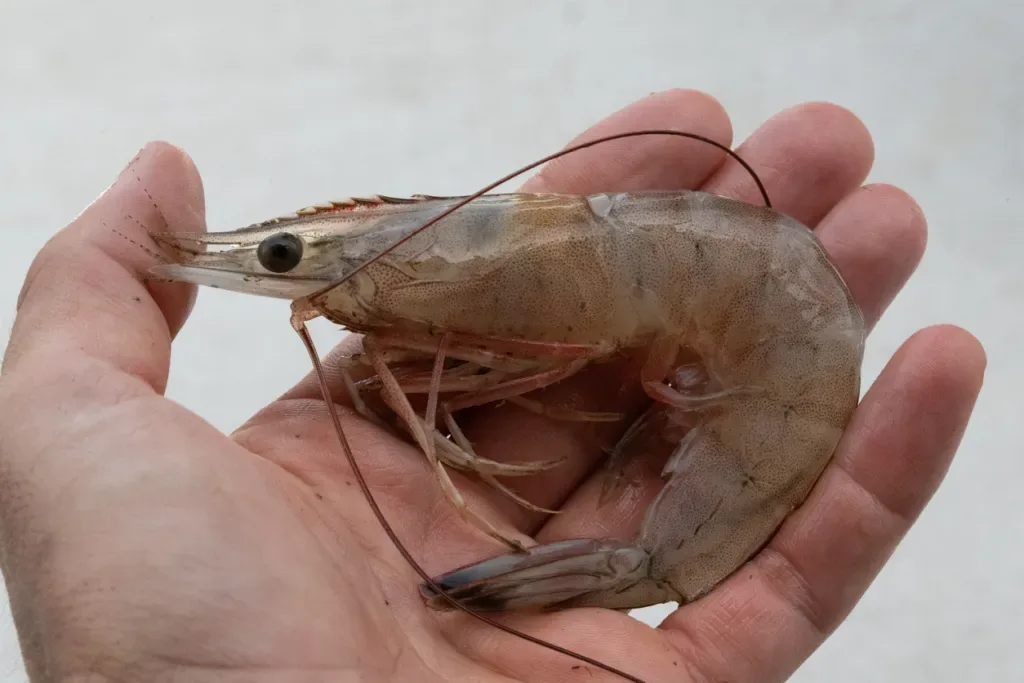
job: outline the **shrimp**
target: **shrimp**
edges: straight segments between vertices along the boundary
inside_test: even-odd
[[[805,498],[829,460],[858,402],[865,324],[845,284],[810,230],[782,214],[717,196],[695,192],[643,192],[551,199],[519,197],[512,200],[526,230],[539,230],[528,206],[557,203],[568,224],[557,227],[566,236],[555,241],[535,240],[531,260],[551,262],[551,273],[562,272],[556,300],[535,304],[511,257],[500,271],[500,289],[512,300],[502,321],[521,320],[521,330],[506,330],[536,339],[597,346],[611,338],[616,348],[644,348],[648,356],[640,379],[655,408],[638,419],[615,448],[624,460],[644,456],[660,433],[674,425],[693,425],[676,443],[662,474],[667,482],[647,510],[639,533],[632,541],[576,539],[535,546],[524,556],[500,556],[438,576],[433,581],[462,603],[478,610],[564,609],[571,607],[636,608],[666,602],[691,603],[717,585],[759,550],[785,518]],[[704,376],[676,372],[691,369],[676,361],[682,350],[700,357]],[[432,588],[421,591],[431,606],[445,607]]]
[[[343,377],[357,411],[386,427],[385,406],[424,452],[446,496],[464,518],[508,547],[510,552],[431,578],[408,556],[358,479],[392,539],[424,580],[420,593],[430,608],[456,607],[508,631],[478,612],[509,610],[552,610],[583,606],[628,609],[666,602],[690,603],[717,586],[765,545],[789,513],[803,501],[827,464],[859,400],[866,323],[849,290],[810,228],[772,209],[698,191],[609,192],[586,196],[554,194],[483,194],[486,190],[464,197],[375,198],[332,202],[231,232],[156,236],[177,258],[150,271],[156,277],[293,300],[293,327],[303,335],[327,397],[326,381],[303,323],[319,315],[365,336],[363,352],[342,363]],[[648,509],[634,539],[571,539],[527,548],[467,507],[443,465],[472,472],[529,507],[495,478],[554,470],[560,461],[501,463],[480,458],[458,428],[455,415],[467,407],[508,400],[556,419],[606,423],[622,415],[553,409],[523,395],[554,384],[626,350],[644,353],[640,381],[652,404],[625,432],[611,454],[606,490],[614,487],[626,465],[666,445],[672,450],[662,473],[665,483]],[[621,671],[516,632],[521,636],[637,681]],[[348,372],[361,363],[376,373],[357,384]],[[695,136],[674,131],[644,131],[603,138],[562,152],[629,135],[658,133]],[[413,409],[408,395],[427,394],[423,416]],[[355,466],[329,399],[338,436]],[[448,438],[434,423],[439,408]],[[211,254],[204,245],[226,247]]]

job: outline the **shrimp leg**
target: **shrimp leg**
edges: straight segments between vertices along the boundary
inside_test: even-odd
[[[693,364],[677,365],[676,361],[680,348],[677,341],[667,337],[662,337],[656,340],[641,371],[642,384],[645,392],[651,398],[660,403],[669,405],[683,411],[697,411],[721,405],[736,397],[754,395],[761,392],[760,388],[752,386],[737,386],[716,390],[712,388],[713,382],[703,373],[695,374]],[[665,383],[665,378],[673,374],[680,387],[674,388]]]
[[[611,423],[618,422],[625,418],[625,414],[616,412],[606,412],[584,411],[567,408],[558,408],[546,405],[537,400],[525,398],[521,396],[513,396],[506,399],[510,402],[536,414],[558,421]]]
[[[518,372],[535,369],[539,360],[566,358],[579,359],[572,372],[561,374],[571,363],[553,368],[550,381],[543,372],[518,379],[523,383],[493,388],[495,398],[481,395],[468,404],[469,396],[459,398],[459,404],[451,407],[452,411],[499,400],[508,400],[532,412],[557,420],[591,422],[617,422],[625,417],[621,413],[607,412],[593,412],[548,407],[535,400],[523,398],[521,394],[552,384],[574,374],[588,362],[604,354],[607,350],[602,346],[558,343],[554,342],[547,343],[460,334],[449,334],[454,343],[449,346],[448,356],[494,370],[503,370],[507,373]],[[386,333],[374,335],[381,348],[400,353],[428,352],[433,354],[437,341],[420,335],[394,336]],[[467,378],[464,383],[454,381],[443,385],[445,390],[472,392],[481,389],[502,377],[496,373],[482,376],[489,379]],[[421,381],[409,380],[401,384],[405,393],[422,393],[428,391],[430,378],[426,377]],[[491,346],[522,354],[525,358],[514,358],[480,348]],[[478,382],[483,386],[473,387]]]
[[[380,356],[371,336],[364,338],[364,349],[383,383],[382,392],[384,399],[405,423],[433,469],[444,495],[464,520],[518,553],[526,553],[526,547],[519,541],[499,532],[492,524],[469,507],[438,458],[433,436],[428,437],[425,423],[415,412],[402,392],[394,375]],[[430,432],[435,431],[431,425]]]
[[[492,370],[486,374],[470,376],[459,376],[460,367],[446,371],[438,388],[440,393],[463,392],[466,396],[458,401],[468,400],[470,394],[474,395],[485,390],[491,389],[505,395],[496,398],[485,398],[476,403],[474,398],[474,405],[502,400],[506,400],[534,413],[554,420],[588,422],[618,422],[624,418],[624,414],[613,412],[597,412],[547,406],[538,401],[518,395],[521,389],[513,388],[516,393],[509,395],[497,386],[508,374]],[[405,394],[428,393],[431,389],[431,378],[418,376],[398,379],[400,385]],[[538,375],[532,375],[525,379],[529,379],[535,384],[527,387],[526,392],[534,391]],[[469,406],[460,404],[457,409],[462,409]],[[565,368],[556,368],[555,372],[562,372]],[[541,387],[548,385],[546,381]],[[557,381],[564,377],[558,376]]]
[[[420,378],[404,385],[391,374],[379,353],[378,337],[367,336],[364,346],[368,358],[378,372],[378,380],[390,387],[389,404],[401,418],[438,472],[439,480],[450,501],[464,516],[465,504],[454,489],[437,460],[457,469],[474,471],[487,483],[522,506],[533,511],[547,513],[555,512],[529,503],[497,480],[495,476],[536,473],[560,464],[562,460],[512,465],[485,460],[477,455],[454,419],[453,413],[458,410],[512,398],[556,383],[579,372],[589,362],[590,358],[558,359],[561,344],[549,344],[556,358],[546,360],[556,363],[553,367],[473,391],[466,391],[440,406],[446,423],[455,443],[448,441],[436,429],[431,419],[415,427],[412,421],[419,422],[406,397],[407,389],[428,393],[428,414],[432,403],[436,407],[437,396],[449,383],[443,382],[439,355],[435,360],[435,368],[426,387]],[[489,364],[491,359],[479,356],[469,344],[488,342],[463,336],[458,343],[451,345],[451,356],[474,359],[475,363]],[[424,340],[390,339],[386,342],[391,349],[400,349],[408,345],[424,352],[428,349]],[[617,413],[585,413],[579,411],[568,417],[596,421],[605,421],[622,419]],[[474,523],[494,538],[496,533],[490,525],[478,519]],[[423,443],[427,439],[426,432],[432,433],[434,452],[428,452]],[[539,355],[541,344],[531,343],[527,347]],[[479,379],[472,377],[451,377],[454,382]],[[534,366],[542,364],[545,359],[538,358],[533,361]],[[568,356],[581,351],[576,348],[571,348]],[[421,439],[416,433],[425,429]],[[446,339],[450,342],[453,335],[447,334]],[[509,545],[508,539],[501,537],[502,541]],[[386,379],[384,370],[392,377]],[[590,349],[591,356],[598,352]]]
[[[737,397],[755,395],[761,392],[760,388],[753,386],[740,386],[714,392],[702,393],[681,392],[670,387],[663,383],[652,383],[644,383],[645,392],[652,398],[661,403],[667,404],[684,411],[696,411],[722,405]]]
[[[576,374],[588,363],[588,359],[577,359],[537,373],[504,382],[492,388],[477,392],[464,394],[446,403],[447,409],[452,412],[514,397],[554,384]]]
[[[342,380],[354,408],[359,414],[387,432],[393,433],[393,429],[376,412],[369,408],[362,396],[359,388],[351,374],[351,368],[360,363],[356,357],[345,357],[340,359],[338,365]]]
[[[496,479],[493,473],[478,469],[477,473],[486,483],[527,509],[536,512],[548,514],[559,514],[559,511],[543,508],[527,501]],[[446,410],[444,416],[448,427],[454,441],[463,452],[469,454],[475,463],[488,462],[476,454],[471,444],[458,426],[450,412]]]
[[[379,361],[389,368],[389,372],[397,381],[398,389],[402,394],[459,391],[470,391],[496,385],[508,374],[503,371],[492,371],[487,374],[467,377],[461,376],[464,366],[444,371],[435,387],[433,373],[428,377],[410,376],[399,378],[386,362],[390,358],[421,360],[425,357],[422,344],[416,344],[417,350],[402,349],[397,346],[385,349],[379,348],[378,337],[368,335],[369,343]],[[464,447],[466,440],[452,442],[437,430],[432,430],[438,457],[448,466],[461,471],[474,472],[487,480],[488,476],[528,476],[552,469],[563,463],[564,459],[543,460],[513,463],[506,463],[486,459],[475,454],[472,449]],[[359,411],[382,426],[383,420],[369,412],[358,390],[381,389],[384,381],[379,374],[353,384],[345,371],[357,361],[345,358],[342,365],[343,376],[358,411],[361,405],[367,412]],[[473,355],[464,348],[455,348],[453,355]],[[373,367],[369,352],[365,352],[359,356]],[[538,509],[513,495],[522,504],[531,509]],[[405,431],[416,438],[407,424]],[[507,492],[499,483],[497,489]]]

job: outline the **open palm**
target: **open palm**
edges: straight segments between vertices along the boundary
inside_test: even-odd
[[[228,438],[163,395],[173,337],[187,318],[193,287],[139,281],[151,258],[123,236],[146,243],[143,225],[181,231],[204,230],[204,200],[198,174],[182,152],[164,143],[147,146],[111,188],[44,248],[29,271],[0,381],[0,512],[3,566],[28,670],[37,679],[185,680],[566,681],[616,680],[612,675],[512,637],[459,613],[429,612],[418,595],[418,579],[380,530],[341,455],[314,380],[308,376]],[[594,609],[499,617],[510,625],[618,667],[648,681],[777,681],[786,678],[846,616],[939,484],[953,456],[981,385],[986,359],[975,338],[955,327],[924,329],[905,343],[864,398],[830,466],[806,502],[759,555],[705,599],[680,608],[655,630],[619,612]],[[910,197],[887,185],[860,187],[873,161],[872,140],[858,120],[838,107],[814,103],[774,116],[738,150],[763,178],[775,207],[816,228],[872,326],[912,273],[924,250],[926,221]],[[631,534],[639,512],[626,501],[599,510],[593,505],[600,448],[580,425],[551,422],[509,405],[477,409],[461,421],[480,455],[502,461],[566,456],[561,469],[515,483],[519,493],[538,505],[565,509],[553,519],[529,512],[474,480],[454,477],[472,507],[540,542],[569,537]],[[421,453],[346,411],[342,421],[382,510],[423,567],[435,574],[504,550],[460,520],[440,493]],[[756,187],[737,164],[700,142],[652,137],[613,142],[556,161],[531,180],[524,189],[582,193],[614,190],[696,188],[757,202]],[[732,142],[729,120],[717,101],[694,91],[672,91],[647,97],[597,125],[586,137],[640,128],[673,128]],[[608,364],[552,390],[607,411],[607,387],[621,385],[623,368]],[[654,470],[644,485],[658,485]]]

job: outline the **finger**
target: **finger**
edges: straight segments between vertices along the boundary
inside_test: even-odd
[[[677,136],[649,135],[610,141],[560,157],[547,164],[522,186],[522,191],[585,194],[610,191],[698,188],[726,159],[726,152],[704,142]],[[731,123],[722,105],[709,95],[695,90],[677,89],[653,94],[632,104],[604,119],[569,142],[568,147],[609,135],[644,129],[666,129],[698,134],[728,146],[732,138]]]
[[[808,103],[785,110],[769,119],[735,150],[755,171],[765,185],[774,208],[812,227],[840,200],[864,181],[873,163],[874,151],[871,136],[861,121],[846,109],[828,103]],[[730,157],[704,185],[703,190],[757,204],[764,202],[747,171]]]
[[[111,367],[139,377],[160,393],[166,384],[171,339],[184,323],[195,296],[194,285],[141,282],[142,273],[155,261],[150,252],[155,247],[147,231],[200,231],[204,229],[204,199],[200,178],[190,159],[180,150],[165,143],[153,143],[143,148],[111,186],[41,250],[29,270],[18,302],[18,310],[4,362],[5,375],[22,365],[58,370],[65,354],[85,354]]]
[[[835,457],[803,506],[788,519],[766,549],[705,599],[678,609],[661,626],[685,655],[698,662],[710,680],[759,681],[784,680],[851,611],[940,484],[957,449],[982,386],[986,360],[983,348],[971,335],[953,326],[940,326],[920,331],[901,347],[868,392],[845,433]]]
[[[889,185],[878,184],[861,187],[848,195],[826,215],[815,230],[863,313],[870,329],[874,326],[919,265],[927,244],[927,222],[921,209],[911,197],[901,190]]]

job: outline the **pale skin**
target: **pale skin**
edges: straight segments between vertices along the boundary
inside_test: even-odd
[[[172,339],[185,322],[196,292],[192,286],[139,281],[152,258],[113,231],[144,241],[144,230],[205,230],[203,192],[197,171],[182,150],[160,143],[147,146],[109,189],[44,248],[29,270],[0,379],[0,554],[28,671],[34,680],[345,681],[568,681],[621,680],[457,614],[426,611],[415,576],[382,533],[342,458],[314,381],[309,375],[228,437],[164,396]],[[648,681],[769,683],[786,679],[847,616],[943,479],[980,391],[986,360],[979,342],[958,327],[938,326],[917,332],[898,350],[858,408],[833,461],[811,494],[764,551],[704,599],[676,610],[656,629],[608,610],[575,610],[544,616],[502,616],[508,624],[616,666]],[[815,228],[872,326],[912,274],[925,249],[926,219],[911,197],[890,185],[861,186],[874,158],[871,137],[854,115],[832,104],[788,108],[768,121],[737,149],[763,178],[776,208]],[[481,456],[507,461],[564,455],[570,460],[556,472],[514,481],[519,493],[537,505],[565,509],[554,519],[528,511],[478,481],[451,474],[468,502],[540,541],[618,533],[630,511],[613,506],[595,513],[588,474],[601,453],[575,423],[553,422],[509,404],[475,409],[460,421]],[[436,574],[504,550],[461,520],[445,501],[421,453],[353,414],[339,380],[332,389],[357,456],[385,514],[428,572]],[[695,187],[757,203],[756,189],[741,168],[710,147],[691,141],[642,138],[609,143],[560,160],[526,183],[527,191],[587,192]],[[587,137],[640,128],[674,128],[731,143],[731,126],[723,107],[704,93],[677,90],[651,95],[588,130]],[[570,380],[559,390],[587,396],[607,385],[609,368],[597,368]]]

